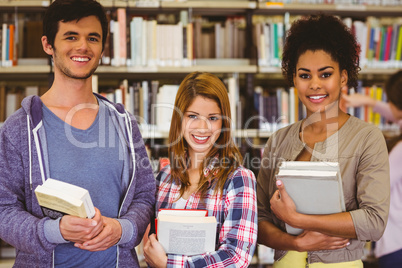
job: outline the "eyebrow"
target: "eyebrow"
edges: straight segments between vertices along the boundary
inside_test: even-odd
[[[221,115],[221,113],[212,113],[208,114],[208,116],[215,115]],[[192,113],[198,115],[199,115],[199,113],[192,111],[186,111],[186,113]]]
[[[327,66],[323,67],[319,69],[318,70],[318,71],[322,71],[328,68],[334,69],[334,67],[330,66]],[[310,70],[306,68],[299,68],[298,71],[301,71],[299,70],[304,71],[310,72]]]
[[[78,32],[72,31],[68,31],[64,33],[63,36],[79,35]],[[101,38],[101,35],[99,33],[95,32],[91,32],[90,34],[89,32],[89,36],[94,36],[100,38]]]

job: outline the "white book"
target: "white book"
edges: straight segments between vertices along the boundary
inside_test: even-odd
[[[45,215],[53,218],[57,218],[65,214],[86,218],[92,218],[95,214],[95,210],[88,190],[72,184],[49,178],[43,184],[38,186],[35,190],[35,194],[38,200],[39,204],[42,208]]]
[[[114,97],[114,102],[117,103],[123,104],[123,93],[121,88],[117,88],[116,90],[115,88]]]
[[[130,47],[131,61],[131,65],[134,66],[136,65],[136,49],[137,41],[135,38],[136,31],[135,26],[135,22],[134,17],[130,22]]]
[[[113,54],[112,65],[115,66],[121,66],[121,62],[120,45],[120,26],[118,22],[116,21],[111,21],[113,29],[113,48],[114,52]]]
[[[239,101],[239,93],[237,85],[237,81],[236,77],[229,77],[227,80],[227,85],[229,97],[230,106],[231,110],[232,129],[234,130],[241,127],[237,123],[237,109]]]
[[[157,23],[156,20],[151,20],[146,22],[147,26],[147,30],[146,34],[147,36],[147,40],[146,42],[148,47],[147,50],[147,66],[155,66],[156,64],[157,59],[156,50],[157,49],[156,32]]]
[[[173,66],[178,67],[182,66],[183,58],[183,26],[181,22],[177,23],[179,24],[173,25],[172,24],[173,36],[172,40],[173,56]]]
[[[292,124],[296,122],[295,111],[296,100],[297,102],[298,100],[298,99],[295,95],[295,89],[296,88],[292,87],[290,88],[289,89],[289,124]]]
[[[141,66],[146,66],[147,64],[147,53],[148,48],[147,41],[147,22],[143,20],[142,19],[141,25],[142,29],[141,30]]]
[[[18,93],[12,92],[8,92],[6,95],[6,106],[5,110],[6,118],[7,118],[10,116],[18,109],[19,105],[19,97]]]
[[[282,181],[288,194],[293,200],[296,206],[297,212],[305,214],[312,214],[316,215],[340,213],[346,211],[339,163],[335,162],[321,162],[299,161],[286,161],[282,163],[276,176],[277,179]],[[288,233],[295,235],[301,234],[303,230],[296,228],[286,224],[286,229]]]
[[[95,93],[99,93],[98,90],[98,75],[93,74],[92,77],[92,91]]]
[[[165,52],[167,45],[166,46],[167,41],[165,39],[165,34],[167,30],[167,26],[162,24],[157,24],[156,27],[156,57],[157,65],[160,66],[166,66],[167,64]]]
[[[217,222],[215,216],[206,216],[207,211],[203,210],[161,210],[158,214],[156,227],[156,231],[158,239],[167,254],[194,255],[215,251],[215,247],[217,227]]]
[[[37,86],[26,86],[25,89],[25,96],[38,95],[39,91],[39,87]]]
[[[158,129],[162,131],[169,131],[174,108],[174,103],[175,99],[179,86],[180,85],[164,85],[159,89],[159,93],[157,94],[156,103],[154,108],[156,112],[156,124]]]
[[[135,52],[134,51],[135,59],[135,66],[141,66],[142,62],[142,49],[143,41],[142,43],[143,29],[143,25],[142,27],[143,22],[143,18],[141,17],[136,17],[132,19],[134,20],[135,33],[134,38],[134,39],[136,43]]]
[[[360,55],[360,60],[361,66],[366,66],[367,64],[367,60],[366,56],[367,52],[367,24],[361,21],[353,21],[353,26],[355,30],[356,39],[360,45],[360,50],[361,48]]]

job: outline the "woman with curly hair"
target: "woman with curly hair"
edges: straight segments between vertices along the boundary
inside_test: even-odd
[[[333,16],[321,14],[299,19],[293,23],[286,38],[283,52],[282,71],[288,82],[297,89],[299,98],[306,108],[307,114],[306,118],[279,130],[272,135],[266,145],[257,182],[258,212],[259,221],[258,242],[276,250],[274,268],[303,267],[362,267],[363,248],[366,242],[378,240],[383,234],[387,221],[389,206],[389,168],[386,144],[382,133],[378,128],[345,113],[338,107],[342,88],[356,86],[359,69],[359,47],[354,36],[341,20]],[[339,163],[342,178],[346,212],[324,215],[310,215],[298,213],[294,202],[288,195],[281,181],[274,179],[281,161],[326,161]],[[299,235],[291,235],[286,232],[285,223],[293,227],[305,230]]]

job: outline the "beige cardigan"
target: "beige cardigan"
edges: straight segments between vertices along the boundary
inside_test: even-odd
[[[344,249],[308,252],[308,263],[319,262],[332,263],[352,261],[361,259],[365,242],[378,240],[383,234],[387,222],[390,191],[388,154],[383,134],[377,127],[351,116],[338,132],[329,137],[324,141],[316,144],[310,161],[326,161],[339,162],[342,176],[346,210],[350,212],[356,231],[357,239],[351,239],[351,244]],[[257,181],[258,215],[259,221],[269,221],[285,231],[284,223],[275,217],[270,209],[269,201],[276,189],[275,182],[275,175],[278,171],[278,167],[281,162],[295,160],[305,146],[298,136],[302,120],[274,133],[266,145]],[[285,255],[287,251],[275,250],[275,260],[279,259]]]

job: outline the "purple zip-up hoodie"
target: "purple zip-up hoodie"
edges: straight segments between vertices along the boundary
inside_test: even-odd
[[[16,248],[17,255],[14,267],[53,267],[53,251],[57,245],[46,240],[44,229],[45,222],[51,220],[44,216],[34,193],[34,189],[48,178],[49,168],[47,157],[46,137],[42,119],[42,102],[38,96],[28,96],[22,102],[22,108],[9,117],[0,129],[0,238]],[[134,117],[127,112],[121,104],[114,104],[101,96],[97,95],[99,101],[104,102],[111,112],[115,127],[128,143],[129,149],[124,159],[126,168],[122,175],[122,181],[126,181],[127,186],[124,192],[124,199],[119,209],[119,215],[117,219],[122,227],[122,236],[118,244],[118,267],[139,267],[137,256],[134,248],[140,243],[154,210],[154,201],[155,181],[142,138]]]

